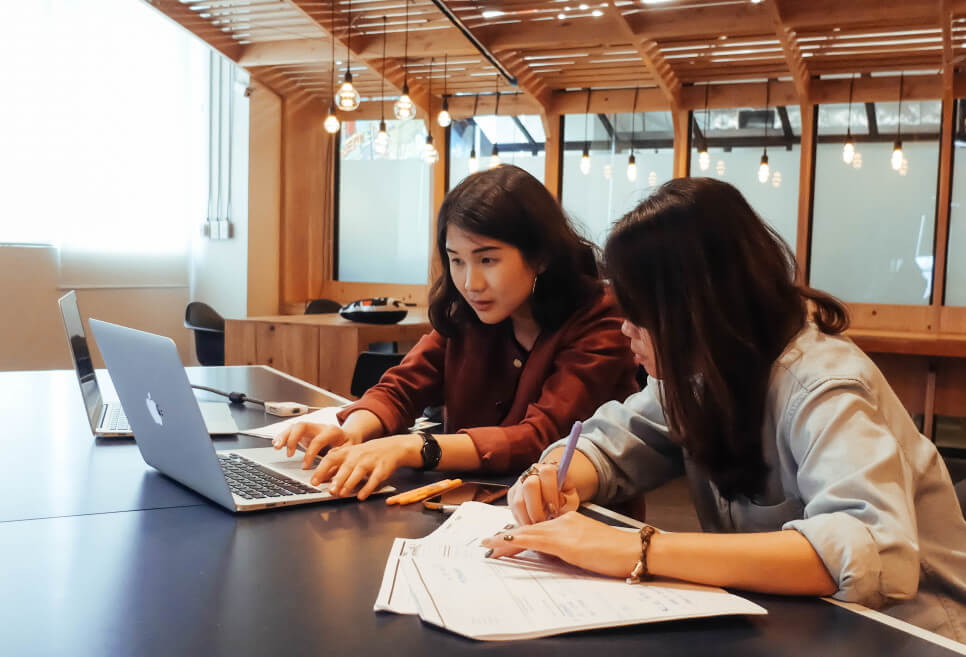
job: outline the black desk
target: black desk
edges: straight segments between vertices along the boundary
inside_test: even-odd
[[[820,600],[750,595],[770,612],[767,617],[738,617],[644,625],[522,642],[480,644],[422,624],[417,618],[373,613],[372,608],[393,537],[422,537],[438,526],[442,517],[417,507],[387,507],[382,499],[337,502],[236,516],[206,502],[171,481],[146,472],[130,448],[100,445],[71,452],[85,455],[70,466],[38,449],[32,468],[49,482],[68,470],[87,498],[79,503],[67,486],[48,495],[51,510],[99,509],[31,520],[0,522],[0,579],[3,589],[1,652],[12,655],[359,655],[636,655],[913,655],[925,657],[955,653]],[[33,445],[58,445],[87,425],[77,403],[76,417],[32,431]],[[0,375],[0,394],[18,386],[56,391],[63,372]],[[109,461],[119,508],[140,510],[107,513],[109,488],[90,484],[90,476],[104,458]],[[4,470],[19,479],[10,464],[24,463],[24,447],[5,438],[0,450]],[[43,508],[29,497],[40,489],[32,484],[28,490],[7,488],[11,507]],[[393,478],[395,484],[408,487],[424,480],[420,473],[404,472]],[[4,406],[2,418],[12,424],[23,410]],[[131,457],[102,456],[114,449]]]
[[[3,488],[13,494],[0,495],[0,521],[149,509],[207,503],[199,495],[171,483],[143,461],[132,438],[92,438],[74,371],[44,371],[36,372],[0,372],[0,470],[3,474]],[[264,367],[237,367],[187,368],[190,382],[226,391],[240,391],[259,399],[300,402],[314,406],[338,405],[342,401]],[[232,414],[240,429],[258,427],[279,419],[248,403],[242,407],[232,407]],[[217,449],[268,446],[264,439],[240,436],[214,438]],[[104,371],[96,372],[104,399],[117,399],[111,381]],[[227,401],[224,397],[198,390],[195,396],[202,401]]]

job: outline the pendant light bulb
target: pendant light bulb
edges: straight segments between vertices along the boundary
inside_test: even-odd
[[[843,153],[842,151],[843,162],[849,166],[853,161],[855,156],[855,148],[853,139],[849,136],[843,146]]]
[[[631,182],[635,182],[637,178],[638,171],[634,154],[630,154],[628,159],[627,174],[627,179]]]
[[[501,160],[499,154],[498,147],[494,144],[492,149],[490,158],[489,167],[491,169],[495,168],[501,165]]]
[[[894,144],[894,149],[891,158],[891,163],[893,170],[898,171],[901,169],[903,160],[902,141],[897,139]]]
[[[345,75],[344,81],[338,92],[338,107],[343,111],[349,112],[358,109],[361,99],[359,92],[353,87],[351,74],[348,70]]]
[[[763,153],[760,161],[760,165],[758,171],[758,179],[760,183],[766,183],[768,180],[770,175],[770,171],[767,154]]]
[[[710,164],[710,156],[706,146],[699,151],[699,156],[698,158],[700,170],[705,171],[709,170]]]
[[[380,155],[384,155],[388,152],[389,138],[386,125],[385,120],[380,120],[379,130],[373,142],[373,146],[376,153]]]
[[[393,107],[395,117],[400,120],[407,120],[412,119],[415,115],[415,109],[414,104],[409,95],[409,91],[408,84],[404,83],[401,96],[397,100]]]
[[[589,175],[591,168],[591,164],[590,155],[587,147],[585,146],[582,153],[580,164],[580,171],[585,175]]]
[[[336,110],[334,102],[330,104],[328,113],[323,124],[324,128],[328,133],[333,134],[337,133],[340,128],[340,122],[336,114]]]
[[[423,149],[422,158],[426,164],[431,165],[437,161],[439,156],[437,150],[434,145],[432,136],[428,135],[426,138],[425,144]]]
[[[441,111],[439,113],[437,117],[437,122],[440,127],[445,128],[451,124],[452,120],[451,116],[448,110],[448,98],[444,97],[442,101]]]
[[[474,147],[471,151],[469,159],[467,165],[470,174],[475,173],[479,171],[479,159]]]

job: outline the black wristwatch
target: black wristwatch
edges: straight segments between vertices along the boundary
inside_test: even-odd
[[[423,444],[421,449],[422,465],[422,470],[434,470],[438,465],[442,455],[442,450],[437,440],[428,431],[420,431],[415,432],[423,438]]]

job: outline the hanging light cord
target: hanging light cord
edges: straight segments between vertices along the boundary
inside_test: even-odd
[[[849,97],[848,118],[848,123],[847,136],[851,139],[851,126],[852,112],[853,96],[854,80],[855,74],[853,73],[850,79]]]
[[[590,88],[587,88],[587,98],[585,112],[585,146],[584,150],[589,152],[589,145],[588,122],[589,114],[590,110],[591,90]]]
[[[901,115],[903,95],[903,80],[904,72],[900,72],[899,93],[899,102],[897,116],[897,140],[901,140]]]
[[[764,154],[767,154],[767,143],[770,118],[770,80],[766,78],[766,105],[765,128],[765,137],[763,149]]]
[[[631,146],[630,148],[632,156],[634,153],[635,130],[636,126],[636,108],[638,97],[639,87],[636,87],[634,97],[632,109],[632,113]]]
[[[383,65],[382,70],[380,86],[380,99],[381,121],[385,121],[385,103],[384,92],[386,69],[386,52],[387,30],[387,17],[383,16],[384,31],[383,32],[384,39],[383,46],[383,56],[382,61]]]
[[[349,0],[348,5],[347,34],[347,51],[346,70],[347,74],[351,74],[351,34],[352,12],[352,0]]]
[[[705,151],[707,151],[708,147],[708,138],[709,116],[710,112],[708,107],[709,95],[709,86],[710,86],[707,82],[705,85],[705,113],[705,123],[703,136]]]
[[[334,82],[335,78],[334,74],[335,62],[334,56],[335,44],[335,4],[336,0],[332,0],[330,15],[330,36],[332,41],[331,46],[331,80],[333,97],[332,102],[335,103],[335,84]]]
[[[495,79],[495,116],[498,116],[499,108],[500,95],[499,88],[499,74]]]
[[[409,0],[405,0],[405,19],[404,42],[404,87],[408,86],[408,24]]]
[[[472,116],[473,118],[473,141],[471,146],[471,150],[475,152],[475,148],[477,133],[477,126],[475,121],[475,117],[477,113],[478,104],[479,100],[479,95],[478,92],[475,96]]]
[[[445,99],[447,94],[448,70],[448,54],[444,52],[444,87],[443,98]]]

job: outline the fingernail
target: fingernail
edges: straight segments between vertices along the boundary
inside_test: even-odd
[[[489,548],[484,555],[484,557],[489,558],[491,557],[494,551],[494,549],[493,548]]]
[[[551,515],[556,516],[557,514],[557,509],[556,505],[551,504],[550,506],[549,504],[549,510]]]

